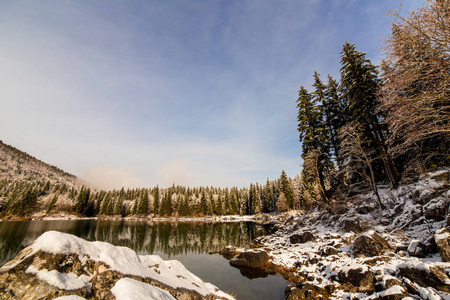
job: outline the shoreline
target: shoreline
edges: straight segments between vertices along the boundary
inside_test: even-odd
[[[176,216],[164,217],[156,216],[158,217],[148,216],[144,217],[134,216],[104,216],[104,215],[93,217],[84,217],[73,214],[44,215],[36,214],[30,216],[24,217],[9,216],[5,218],[0,218],[0,222],[17,221],[23,221],[46,220],[50,221],[67,220],[99,220],[122,221],[135,221],[158,222],[228,222],[243,222],[241,221],[254,222],[260,224],[268,224],[275,221],[275,222],[285,218],[287,214],[295,213],[297,211],[293,211],[288,213],[266,214],[259,214],[242,216],[238,215],[216,216],[187,216],[180,217]]]

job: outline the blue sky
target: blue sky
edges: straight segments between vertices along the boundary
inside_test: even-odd
[[[301,148],[298,138],[295,103],[300,85],[311,87],[313,71],[317,70],[325,81],[327,73],[339,78],[339,56],[344,41],[352,42],[376,64],[380,61],[382,40],[389,32],[391,18],[385,15],[389,10],[400,7],[403,14],[422,6],[422,1],[373,0],[285,1],[212,1],[11,1],[0,1],[0,139],[42,160],[72,173],[101,188],[112,188],[177,184],[195,186],[247,186],[252,182],[265,182],[266,178],[276,179],[283,169],[292,177],[300,172]]]

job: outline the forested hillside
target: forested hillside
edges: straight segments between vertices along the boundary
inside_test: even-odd
[[[8,215],[24,216],[32,214],[37,210],[44,210],[50,212],[58,205],[58,209],[70,209],[71,203],[69,196],[77,191],[81,185],[75,176],[65,172],[54,166],[49,165],[22,151],[11,146],[7,145],[0,141],[0,212],[3,216]]]
[[[47,164],[11,146],[0,143],[0,212],[3,217],[16,216],[73,214],[90,217],[99,215],[106,216],[121,216],[134,215],[143,217],[148,215],[157,216],[191,216],[234,215],[250,215],[263,212],[285,211],[290,207],[300,208],[299,177],[292,179],[283,171],[279,179],[268,181],[264,184],[251,184],[249,188],[225,188],[203,187],[192,188],[174,185],[168,188],[161,188],[157,186],[152,188],[122,189],[109,191],[93,189],[85,186],[74,176]]]

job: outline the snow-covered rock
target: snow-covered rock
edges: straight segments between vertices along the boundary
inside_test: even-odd
[[[450,231],[446,228],[444,228],[436,232],[435,237],[436,244],[440,255],[442,259],[442,261],[446,262],[450,262]]]
[[[17,257],[0,268],[0,298],[15,299],[52,298],[67,295],[91,298],[107,299],[116,294],[116,299],[140,299],[133,296],[136,291],[147,291],[153,295],[170,295],[174,298],[154,298],[157,299],[189,298],[202,299],[234,299],[229,295],[225,294],[212,284],[206,283],[186,269],[180,262],[175,260],[165,261],[156,255],[137,255],[135,251],[125,247],[119,247],[103,242],[89,242],[72,235],[53,231],[49,231],[40,236],[32,245],[22,250]]]
[[[420,180],[401,185],[396,189],[386,186],[379,189],[382,201],[386,205],[382,210],[373,199],[373,193],[360,194],[351,198],[335,199],[322,207],[318,206],[305,212],[291,211],[289,218],[275,226],[277,230],[274,234],[258,238],[253,244],[256,248],[265,250],[269,256],[269,268],[281,274],[292,283],[285,291],[286,299],[404,299],[439,299],[450,300],[450,262],[446,262],[446,255],[450,255],[450,223],[443,219],[444,208],[450,195],[448,181],[441,181],[436,176],[437,172],[421,175]],[[314,238],[309,241],[300,241],[306,231]]]
[[[363,234],[356,238],[354,242],[353,249],[355,255],[360,256],[366,256],[368,257],[381,255],[386,251],[395,251],[395,247],[394,247],[387,241],[377,233],[373,231],[369,231],[368,233]]]

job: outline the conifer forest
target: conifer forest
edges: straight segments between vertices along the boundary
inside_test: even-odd
[[[422,8],[403,18],[396,10],[389,12],[393,18],[391,34],[385,39],[380,66],[375,65],[357,45],[345,41],[340,54],[340,79],[314,72],[312,86],[299,85],[298,96],[292,95],[292,109],[298,112],[298,131],[303,163],[299,175],[292,179],[282,170],[280,177],[261,183],[253,183],[244,188],[188,187],[174,184],[169,187],[147,187],[131,189],[103,190],[93,189],[73,176],[55,167],[50,166],[11,146],[0,143],[0,213],[1,217],[16,216],[29,216],[38,212],[46,214],[70,213],[85,217],[100,216],[178,216],[249,215],[308,208],[365,191],[372,191],[382,206],[378,192],[379,185],[396,187],[403,181],[412,180],[424,172],[450,164],[450,67],[449,1],[430,1]]]

